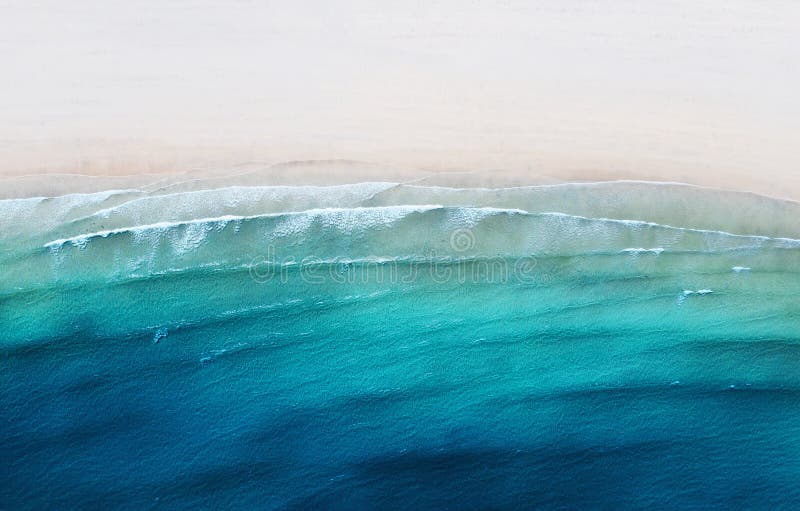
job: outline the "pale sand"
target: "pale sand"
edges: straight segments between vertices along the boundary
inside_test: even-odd
[[[794,65],[800,29],[800,3],[777,1],[676,1],[657,5],[634,2],[458,2],[451,0],[412,3],[344,1],[333,7],[321,2],[199,2],[167,4],[150,0],[133,2],[88,0],[79,4],[51,1],[6,5],[0,24],[0,59],[6,79],[0,86],[0,197],[47,195],[112,188],[155,187],[181,180],[244,174],[243,184],[327,184],[360,181],[413,181],[454,186],[507,186],[618,179],[675,181],[800,200],[800,68]],[[280,163],[310,160],[323,163],[302,165]]]

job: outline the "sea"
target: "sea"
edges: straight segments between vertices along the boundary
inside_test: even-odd
[[[800,509],[800,202],[673,183],[620,181],[506,188],[453,188],[382,182],[326,186],[236,186],[115,190],[83,194],[0,200],[0,510],[186,509],[345,510]]]

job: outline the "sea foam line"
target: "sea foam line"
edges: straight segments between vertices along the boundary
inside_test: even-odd
[[[290,216],[322,216],[328,214],[346,212],[379,211],[392,213],[398,215],[393,220],[401,218],[407,214],[440,209],[445,209],[440,205],[421,205],[417,206],[401,206],[342,208],[323,208],[294,212],[285,212],[246,216],[228,215],[217,217],[196,219],[174,222],[159,222],[150,224],[99,231],[51,241],[43,246],[48,249],[57,248],[69,243],[76,246],[84,246],[90,240],[119,234],[132,233],[136,234],[148,231],[165,231],[172,228],[178,227],[204,225],[215,226],[213,225],[223,226],[229,223],[249,220]]]
[[[368,200],[376,194],[394,187],[397,183],[385,182],[363,182],[363,183],[328,186],[315,186],[311,185],[295,186],[282,185],[270,186],[246,186],[236,185],[219,188],[175,192],[160,194],[154,194],[136,198],[114,206],[98,210],[88,215],[77,219],[78,221],[90,219],[96,217],[107,217],[122,210],[149,203],[173,200],[183,198],[201,199],[206,198],[228,198],[238,200],[247,200],[258,194],[267,194],[271,192],[288,194],[298,193],[346,191],[361,192],[365,193],[364,200]]]
[[[692,233],[718,235],[735,238],[759,240],[764,241],[778,241],[800,246],[800,239],[784,237],[772,237],[760,235],[736,234],[724,231],[693,228],[681,227],[658,223],[638,220],[620,219],[615,219],[599,217],[589,217],[578,215],[573,215],[557,212],[544,212],[535,214],[527,213],[533,216],[537,215],[574,218],[594,222],[603,222],[619,224],[631,227],[651,227]]]
[[[791,238],[776,238],[758,235],[742,235],[721,231],[678,227],[650,222],[635,220],[598,218],[554,212],[532,213],[519,209],[486,207],[476,208],[435,205],[406,205],[402,206],[391,206],[344,208],[320,208],[295,212],[284,212],[245,216],[230,215],[173,222],[162,222],[95,232],[51,241],[45,244],[45,248],[57,248],[69,243],[82,248],[89,240],[125,233],[132,233],[136,234],[148,231],[164,231],[176,227],[206,225],[210,228],[223,227],[231,222],[268,218],[299,216],[321,216],[346,212],[388,212],[394,215],[391,221],[398,220],[411,213],[422,213],[434,210],[444,210],[466,214],[463,219],[474,222],[493,215],[503,214],[572,219],[584,221],[621,225],[626,227],[639,228],[645,227],[700,234],[727,237],[746,240],[771,241],[791,244],[792,248],[800,246],[800,240]],[[659,248],[645,250],[664,250]],[[629,249],[637,251],[643,249]]]

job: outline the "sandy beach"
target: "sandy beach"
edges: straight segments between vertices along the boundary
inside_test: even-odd
[[[675,1],[645,9],[635,2],[550,4],[542,2],[441,2],[376,6],[353,0],[334,7],[311,2],[162,4],[148,0],[136,2],[12,3],[0,21],[0,54],[8,79],[0,84],[0,166],[2,197],[49,195],[259,172],[263,183],[294,184],[427,180],[436,184],[489,187],[621,179],[674,181],[800,200],[797,141],[800,130],[800,72],[792,65],[800,7],[793,2],[740,3]]]

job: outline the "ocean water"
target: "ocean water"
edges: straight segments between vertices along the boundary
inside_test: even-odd
[[[378,183],[324,187],[235,186],[212,189],[135,190],[0,201],[0,509],[644,509],[799,509],[800,495],[800,204],[757,196],[671,184],[620,182],[502,189],[457,189]]]

